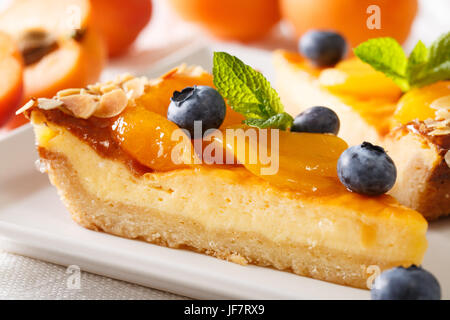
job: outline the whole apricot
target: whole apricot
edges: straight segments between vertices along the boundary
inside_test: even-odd
[[[403,43],[409,34],[412,23],[416,15],[418,5],[416,0],[313,0],[280,0],[280,5],[282,16],[288,20],[293,26],[297,36],[300,36],[310,29],[333,30],[343,34],[350,44],[353,47],[370,38],[389,36],[395,38],[398,42]]]
[[[105,39],[107,44],[109,55],[111,57],[119,56],[125,52],[135,40],[143,28],[147,25],[151,18],[152,10],[152,4],[151,0],[91,0],[91,4],[93,12],[93,21]]]
[[[254,40],[263,36],[268,33],[273,26],[280,20],[280,14],[277,0],[229,0],[225,1],[199,0],[169,0],[173,7],[181,17],[189,21],[195,22],[207,30],[216,37],[225,39],[245,41]]]

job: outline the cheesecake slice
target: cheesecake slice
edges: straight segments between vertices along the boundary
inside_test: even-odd
[[[448,97],[450,93],[450,81],[443,81],[422,89],[415,89],[402,96],[399,88],[387,77],[355,58],[340,63],[335,68],[321,69],[313,67],[298,54],[279,50],[274,53],[277,89],[287,111],[294,116],[311,106],[322,105],[332,109],[338,114],[341,124],[339,135],[352,146],[366,141],[383,146],[396,164],[398,176],[396,184],[390,193],[403,204],[422,213],[426,219],[433,220],[450,214],[450,154],[449,149],[450,129],[450,105]]]
[[[418,212],[403,206],[390,196],[368,197],[349,192],[340,184],[336,177],[329,178],[332,188],[323,193],[305,192],[289,188],[254,174],[243,165],[177,165],[168,163],[165,156],[170,145],[164,134],[175,125],[164,118],[173,91],[197,84],[212,85],[212,77],[199,68],[179,67],[158,79],[127,78],[78,90],[66,91],[51,99],[33,100],[24,108],[34,127],[40,160],[47,170],[51,181],[75,221],[86,228],[169,247],[192,250],[244,265],[249,264],[272,267],[321,280],[367,289],[367,279],[375,272],[401,265],[420,264],[427,246],[426,238],[427,222]],[[228,109],[223,127],[240,123],[239,115]],[[342,141],[334,136],[316,135],[320,141]],[[123,94],[128,98],[125,104],[122,100]],[[325,153],[317,146],[316,153]]]

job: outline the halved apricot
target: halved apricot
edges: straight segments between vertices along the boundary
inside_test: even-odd
[[[106,58],[106,52],[103,40],[91,24],[91,8],[88,0],[22,0],[13,2],[11,6],[0,15],[0,29],[10,35],[17,43],[26,64],[24,75],[24,95],[23,102],[27,101],[32,97],[52,97],[60,90],[73,87],[83,87],[98,80]],[[23,122],[14,118],[12,123],[16,125]]]
[[[0,78],[0,127],[4,125],[14,114],[22,98],[23,86],[23,64],[21,56],[13,40],[7,35],[0,32],[0,74],[2,75]]]

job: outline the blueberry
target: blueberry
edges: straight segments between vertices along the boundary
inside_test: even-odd
[[[300,38],[299,45],[299,51],[316,65],[322,67],[326,67],[333,66],[341,60],[345,56],[347,49],[347,45],[345,39],[340,34],[330,31],[324,31],[312,30],[307,32]]]
[[[176,91],[174,92],[168,109],[167,118],[176,124],[181,128],[189,131],[193,139],[194,137],[194,121],[201,121],[202,127],[202,135],[206,130],[220,127],[224,120],[226,112],[226,105],[224,100],[218,91],[211,87],[207,86],[195,86],[193,87],[186,87],[180,92]]]
[[[338,161],[337,170],[340,181],[349,189],[354,192],[370,196],[383,194],[392,188],[395,182],[397,173],[395,165],[390,157],[388,156],[383,148],[365,142],[360,145],[350,147],[342,153]]]
[[[414,266],[414,265],[408,268],[399,267],[388,270],[382,273],[375,280],[371,292],[371,296],[372,300],[440,300],[441,296],[441,289],[439,284],[435,277],[429,272],[420,267]]]
[[[316,106],[308,109],[304,111],[295,117],[293,124],[290,131],[297,132],[326,133],[331,133],[337,135],[340,127],[340,122],[338,117],[336,113],[332,110],[328,108],[320,106]]]

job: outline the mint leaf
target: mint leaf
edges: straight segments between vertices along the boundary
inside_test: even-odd
[[[434,41],[430,47],[426,63],[422,63],[421,67],[417,67],[412,70],[410,78],[410,84],[414,87],[419,87],[433,83],[438,81],[450,79],[450,31],[440,37],[435,41]]]
[[[429,56],[429,52],[428,48],[424,45],[422,41],[419,41],[414,48],[409,57],[407,67],[406,73],[407,79],[410,84],[416,82],[419,78],[423,77],[426,65],[427,65]]]
[[[277,93],[262,74],[244,63],[236,57],[224,52],[214,52],[214,64],[213,70],[214,80],[214,84],[222,96],[227,99],[228,103],[232,109],[244,115],[248,119],[243,123],[257,127],[286,129],[292,125],[293,120],[291,116],[284,112],[284,108]]]
[[[419,65],[426,63],[427,63],[429,55],[429,50],[420,39],[412,51],[408,59],[408,64],[407,68],[414,66]]]
[[[409,84],[406,77],[406,73],[408,60],[402,48],[395,39],[387,37],[385,38],[381,38],[371,39],[361,44],[356,48],[354,50],[355,55],[363,61],[371,65],[375,69],[384,73],[389,77],[404,91],[409,90]]]
[[[384,73],[393,80],[403,91],[407,91],[412,87],[421,87],[438,81],[450,79],[450,32],[439,37],[428,49],[420,40],[415,47],[407,59],[400,45],[393,38],[379,38],[369,40],[359,45],[354,51],[355,55],[365,62],[369,64],[375,69]]]
[[[433,69],[445,63],[450,61],[450,31],[448,33],[441,35],[437,40],[433,42],[430,48],[428,67],[429,69]]]
[[[261,119],[249,118],[245,120],[244,119],[244,124],[255,127],[262,128],[277,128],[282,130],[286,130],[288,128],[292,126],[292,121],[293,121],[292,117],[288,114],[284,112],[275,115],[267,119]]]

